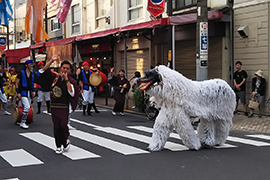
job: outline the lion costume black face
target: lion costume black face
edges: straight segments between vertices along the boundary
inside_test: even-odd
[[[140,91],[143,91],[149,89],[151,85],[152,85],[161,81],[160,78],[160,76],[156,68],[152,69],[150,69],[145,71],[144,74],[145,72],[145,77],[139,78],[138,81],[138,85],[140,89]]]

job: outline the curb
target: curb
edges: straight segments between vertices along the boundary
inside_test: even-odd
[[[139,112],[126,109],[124,109],[124,113],[125,112],[138,115],[143,116],[147,116],[143,113]],[[97,107],[99,107],[111,110],[114,108],[110,106],[107,106],[96,104]]]

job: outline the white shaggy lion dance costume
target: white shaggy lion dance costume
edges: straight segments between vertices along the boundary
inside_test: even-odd
[[[164,66],[160,66],[153,69],[147,70],[145,73],[145,77],[139,79],[139,85],[141,90],[145,90],[147,94],[154,97],[157,104],[161,109],[156,119],[152,136],[152,140],[148,148],[151,151],[159,151],[163,148],[171,132],[174,130],[178,133],[184,144],[191,150],[199,150],[203,146],[212,147],[224,144],[232,126],[233,111],[234,111],[236,103],[235,98],[235,94],[229,85],[223,80],[219,79],[215,79],[199,82],[188,79],[181,74]],[[191,117],[194,117],[201,120],[200,121],[197,135],[193,128]]]

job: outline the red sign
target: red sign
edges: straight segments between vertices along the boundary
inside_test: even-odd
[[[0,48],[3,52],[6,48],[6,45],[2,46],[3,45],[0,45]]]
[[[164,11],[165,4],[165,0],[148,0],[148,5],[147,9],[151,15],[155,18],[156,18],[161,15]]]

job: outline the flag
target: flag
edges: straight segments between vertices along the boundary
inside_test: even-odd
[[[10,1],[8,0],[0,0],[0,24],[3,25],[7,25],[9,24],[9,20],[13,20],[12,16],[13,12],[12,8],[10,4]]]
[[[27,0],[26,14],[25,19],[25,29],[27,34],[31,34],[32,32],[32,39],[36,41],[36,42],[41,41],[45,41],[45,39],[49,39],[49,37],[45,31],[44,26],[44,21],[43,16],[44,10],[46,6],[46,0]]]

